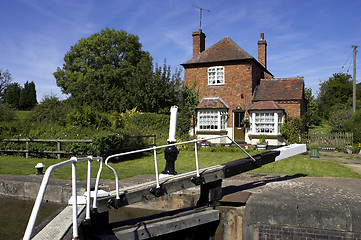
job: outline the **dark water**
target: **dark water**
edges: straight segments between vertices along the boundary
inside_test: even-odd
[[[0,239],[12,240],[14,239],[18,240],[22,238],[24,234],[34,203],[34,201],[23,200],[19,200],[11,198],[0,198]],[[59,204],[49,203],[43,203],[41,206],[36,225],[40,224],[42,221],[62,207],[63,206]]]

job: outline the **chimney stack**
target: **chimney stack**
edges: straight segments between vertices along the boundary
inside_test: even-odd
[[[267,63],[267,58],[266,60],[267,54],[267,43],[264,39],[264,33],[261,33],[261,38],[258,42],[258,61],[266,68],[267,68],[266,61]]]
[[[193,32],[192,37],[193,35],[193,57],[194,57],[205,50],[205,40],[206,36],[205,35],[202,31],[202,29],[198,29],[200,30]]]

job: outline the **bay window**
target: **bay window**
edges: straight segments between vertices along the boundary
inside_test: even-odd
[[[280,134],[280,126],[282,125],[283,121],[283,113],[280,111],[256,111],[258,112],[253,112],[251,115],[251,128],[252,134],[261,134],[272,135],[276,135]]]
[[[209,131],[216,130],[225,130],[226,128],[227,114],[227,110],[223,109],[224,110],[204,109],[201,110],[198,110],[197,114],[198,124],[198,129],[201,130],[211,130]]]

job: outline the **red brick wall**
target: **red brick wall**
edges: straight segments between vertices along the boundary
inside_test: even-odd
[[[277,103],[280,103],[285,109],[287,118],[298,118],[303,116],[305,112],[302,105],[300,101],[281,101]]]
[[[206,97],[220,97],[229,107],[228,114],[227,127],[233,127],[232,118],[232,111],[239,107],[243,110],[247,111],[252,102],[253,93],[257,84],[259,84],[260,79],[267,78],[271,78],[271,76],[264,72],[263,68],[258,64],[254,62],[235,62],[231,64],[211,64],[195,65],[198,67],[194,67],[185,66],[185,82],[188,86],[192,86],[194,81],[196,82],[196,86],[199,90],[199,101]],[[291,118],[302,117],[306,112],[306,101],[283,101],[279,103],[285,108],[286,116]],[[217,86],[208,86],[208,78],[207,69],[212,66],[223,66],[224,70],[225,84]]]
[[[251,62],[242,62],[244,63],[225,64],[205,65],[194,68],[187,67],[185,70],[185,83],[190,87],[196,80],[196,85],[199,90],[199,102],[205,97],[219,97],[229,106],[227,127],[232,127],[232,111],[239,107],[243,110],[248,110],[248,106],[252,104],[252,94],[258,80],[263,76],[263,72],[257,63],[255,64]],[[207,69],[212,66],[223,66],[224,70],[225,84],[217,86],[208,86],[208,80]]]

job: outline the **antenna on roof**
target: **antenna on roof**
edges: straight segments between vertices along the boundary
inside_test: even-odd
[[[210,10],[202,8],[198,6],[194,5],[191,5],[194,7],[199,9],[200,11],[200,29],[202,29],[201,25],[202,21],[202,11],[205,11],[210,12]]]

